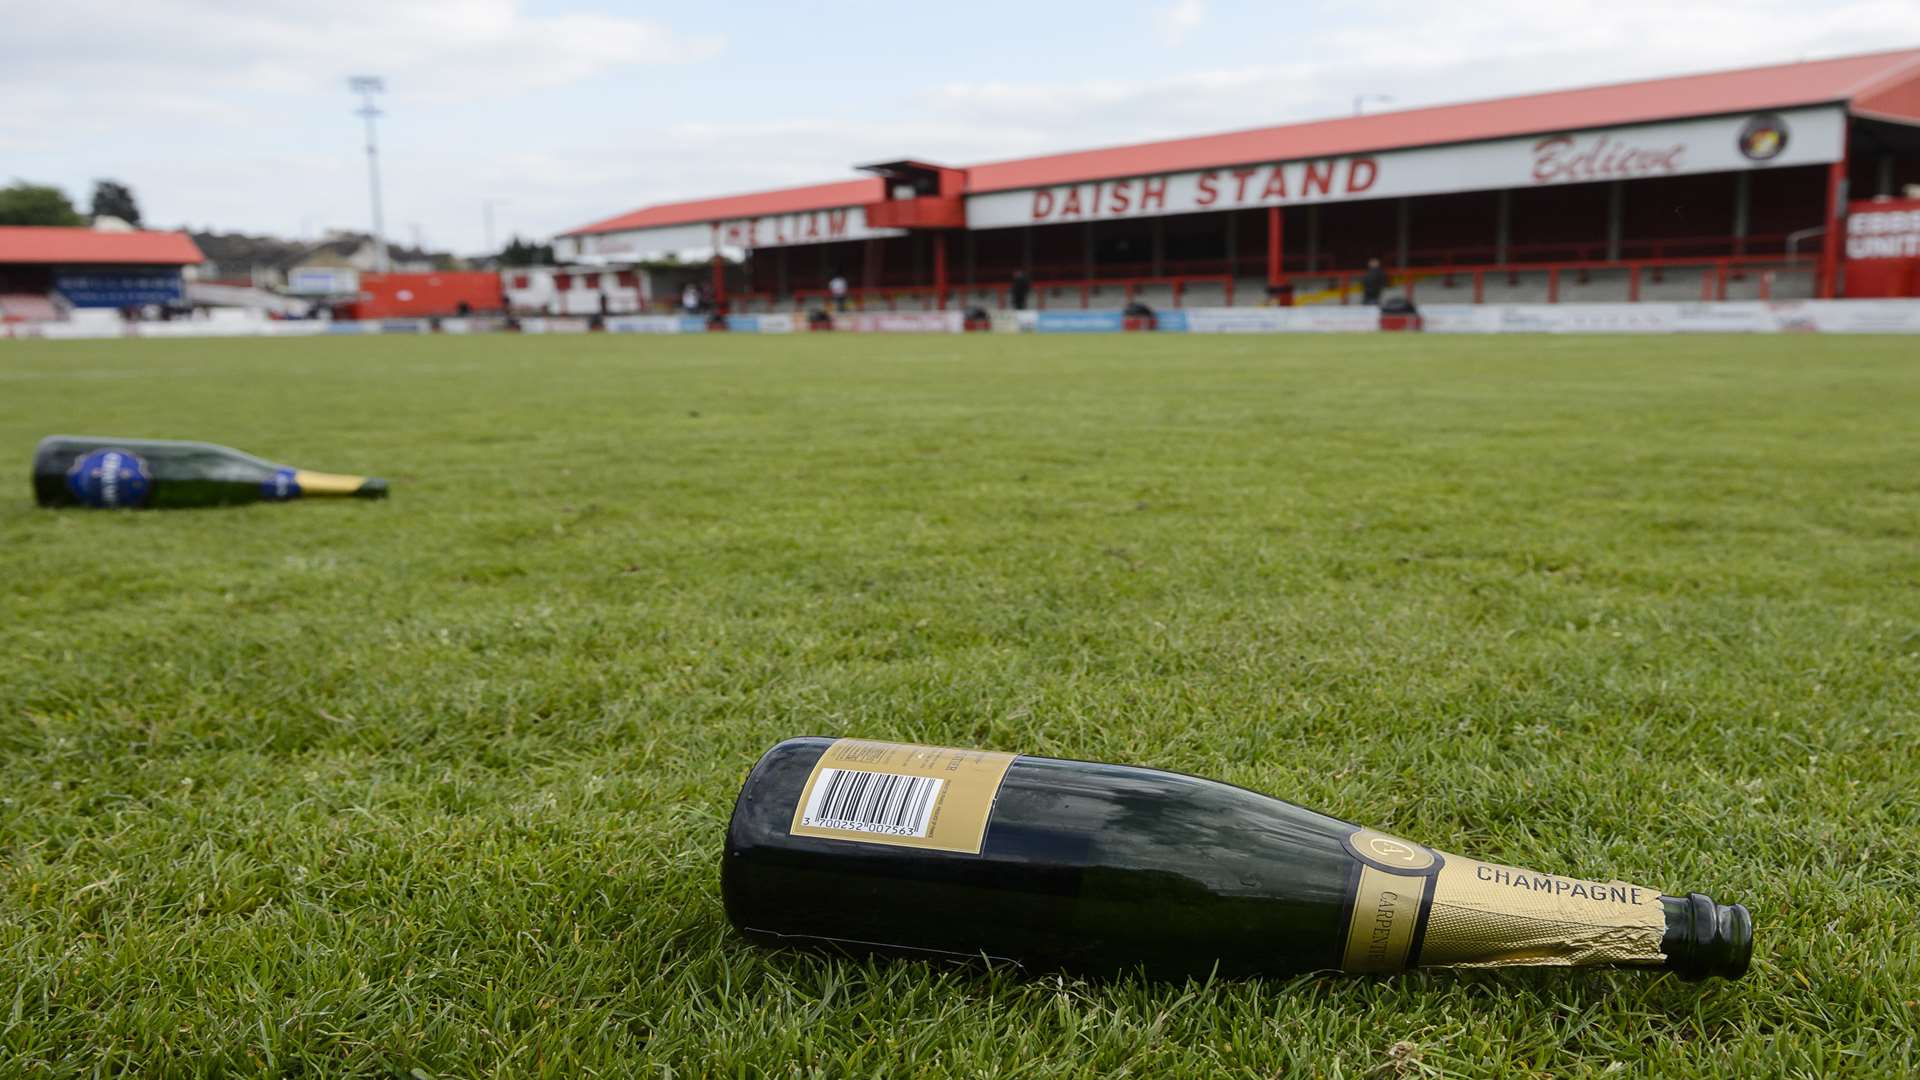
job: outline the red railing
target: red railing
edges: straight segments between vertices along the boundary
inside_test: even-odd
[[[1462,277],[1471,282],[1474,303],[1483,303],[1487,276],[1506,275],[1509,285],[1517,285],[1520,274],[1546,274],[1546,303],[1559,303],[1563,275],[1572,273],[1580,284],[1586,284],[1595,271],[1627,272],[1627,303],[1640,301],[1643,279],[1661,282],[1670,274],[1699,273],[1701,285],[1699,297],[1703,301],[1726,300],[1730,281],[1744,280],[1749,272],[1759,271],[1758,298],[1770,300],[1776,273],[1783,271],[1817,273],[1817,259],[1791,258],[1784,255],[1704,258],[1672,258],[1607,261],[1586,260],[1549,263],[1517,263],[1471,266],[1404,267],[1389,271],[1390,278],[1410,301],[1415,299],[1420,282],[1437,280],[1443,287],[1454,287]],[[1289,284],[1296,290],[1318,286],[1324,291],[1339,291],[1341,304],[1351,303],[1365,271],[1289,275]]]
[[[1235,280],[1226,274],[1184,274],[1176,276],[1040,280],[1032,282],[1031,293],[1035,309],[1047,308],[1049,293],[1065,291],[1077,292],[1081,309],[1090,308],[1093,294],[1101,290],[1118,288],[1122,294],[1122,303],[1132,303],[1141,287],[1166,286],[1172,291],[1171,305],[1176,308],[1183,307],[1187,287],[1198,284],[1218,284],[1223,288],[1225,306],[1232,306],[1235,293]],[[848,288],[848,301],[850,310],[864,311],[882,304],[885,310],[895,311],[902,300],[920,300],[919,310],[931,310],[939,306],[938,290],[931,286],[875,286]],[[956,297],[970,298],[984,292],[993,294],[995,307],[1004,308],[1009,305],[1010,282],[949,285],[946,291],[949,299]],[[794,311],[804,310],[811,301],[831,307],[833,297],[827,289],[797,289],[792,292]]]
[[[1495,261],[1500,249],[1492,244],[1415,248],[1408,251],[1407,269],[1429,270],[1516,266],[1543,269],[1552,264],[1601,266],[1682,261],[1703,262],[1724,257],[1742,261],[1768,258],[1764,253],[1784,251],[1786,233],[1765,233],[1736,239],[1725,235],[1622,240],[1619,260],[1608,260],[1605,240],[1517,243],[1506,246],[1504,261]],[[1160,261],[1157,275],[1151,262],[1102,263],[1088,276],[1083,258],[1034,265],[1030,271],[1034,277],[1076,282],[1084,278],[1097,282],[1147,276],[1161,278],[1227,275],[1264,279],[1269,271],[1265,251],[1243,252],[1232,261],[1224,257]],[[1283,254],[1283,271],[1289,276],[1338,274],[1336,267],[1352,267],[1355,275],[1368,256],[1391,257],[1392,252],[1352,252],[1326,246],[1310,257],[1304,250],[1290,250]]]
[[[1771,299],[1778,273],[1818,274],[1818,259],[1812,256],[1761,255],[1641,258],[1615,261],[1589,259],[1542,262],[1418,265],[1388,269],[1392,287],[1414,300],[1421,289],[1470,287],[1472,303],[1484,303],[1487,281],[1504,276],[1509,287],[1518,285],[1522,277],[1544,278],[1546,303],[1559,302],[1568,283],[1587,285],[1596,274],[1625,274],[1625,301],[1640,301],[1645,283],[1662,283],[1679,276],[1697,276],[1700,300],[1725,300],[1731,284],[1759,274],[1756,290],[1759,299]],[[1169,288],[1174,308],[1185,306],[1190,285],[1219,284],[1226,307],[1234,305],[1236,277],[1218,272],[1082,277],[1059,275],[1059,266],[1042,266],[1047,275],[1032,282],[1032,306],[1037,309],[1062,306],[1091,308],[1096,293],[1118,289],[1122,303],[1132,302],[1142,288]],[[848,289],[851,310],[933,310],[941,305],[937,290],[931,285],[883,285]],[[1310,272],[1289,269],[1286,281],[1292,293],[1339,293],[1338,300],[1315,301],[1348,304],[1359,300],[1361,269]],[[1009,306],[1010,281],[949,285],[946,302],[969,307],[980,294],[991,294],[995,308]],[[794,310],[832,305],[827,289],[797,289],[790,295]],[[1223,260],[1180,263],[1182,271],[1223,266]],[[1245,277],[1264,278],[1264,261],[1259,275],[1241,275],[1240,292],[1245,293]],[[771,305],[776,302],[770,293],[757,293]]]
[[[847,293],[848,309],[854,311],[882,310],[897,311],[902,300],[918,300],[922,302],[913,310],[933,310],[937,308],[936,297],[937,289],[933,286],[899,285],[849,287]],[[833,310],[834,302],[831,292],[826,289],[796,289],[790,294],[794,312],[804,311],[812,300],[814,305],[829,310]],[[948,293],[957,291],[955,287],[949,287]]]

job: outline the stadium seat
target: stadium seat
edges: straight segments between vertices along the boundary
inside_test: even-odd
[[[1136,287],[1133,294],[1133,301],[1143,304],[1157,312],[1174,308],[1172,285],[1160,284],[1148,284]],[[1125,302],[1125,289],[1116,287],[1105,290],[1094,298],[1092,306],[1102,308],[1122,307]]]
[[[1224,282],[1192,282],[1184,286],[1181,306],[1190,308],[1226,306],[1226,294]]]

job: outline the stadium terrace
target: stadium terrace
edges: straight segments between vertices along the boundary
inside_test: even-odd
[[[1037,307],[1213,307],[1357,303],[1357,275],[1378,257],[1407,298],[1462,303],[1890,297],[1920,295],[1920,213],[1920,60],[1918,48],[1279,126],[966,166],[902,160],[863,166],[864,178],[646,207],[569,231],[556,240],[560,290],[590,288],[601,270],[673,254],[712,259],[710,291],[724,311],[786,311],[822,305],[836,273],[848,279],[851,304],[870,311],[1006,307],[1016,272],[1029,276]],[[507,279],[508,294],[536,287],[520,273]],[[609,310],[596,299],[551,310]],[[1872,223],[1871,233],[1849,232],[1848,217]]]

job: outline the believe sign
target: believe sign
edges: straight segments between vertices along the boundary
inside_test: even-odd
[[[1166,215],[1219,210],[1632,179],[1827,163],[1841,159],[1845,120],[1839,107],[1819,107],[1597,130],[1565,132],[1458,145],[1265,163],[1097,181],[973,196],[967,200],[968,226],[976,229]]]

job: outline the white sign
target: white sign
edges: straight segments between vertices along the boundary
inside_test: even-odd
[[[727,220],[718,223],[716,228],[721,244],[728,247],[756,249],[907,235],[906,230],[869,227],[862,207],[843,207],[784,215]]]
[[[1308,305],[1294,307],[1237,308],[1205,308],[1185,309],[1187,332],[1196,333],[1370,332],[1379,330],[1379,310],[1371,306]]]
[[[1845,119],[1839,107],[1815,107],[1766,113],[1533,136],[1467,144],[1303,160],[1292,160],[1011,191],[968,197],[968,228],[978,229],[1177,214],[1219,210],[1606,181],[1828,163],[1841,159]]]
[[[695,251],[713,251],[719,248],[760,249],[907,235],[906,230],[868,227],[863,207],[850,206],[782,215],[733,219],[556,238],[556,256],[565,259],[589,257],[613,260],[624,258],[636,261],[657,255]]]
[[[1856,333],[1875,334],[1920,334],[1920,299],[1860,299],[1856,300],[1816,300],[1774,302],[1767,307],[1775,329],[1784,332]]]
[[[359,289],[358,271],[348,268],[305,267],[291,270],[288,275],[288,292],[303,296],[328,296],[358,293]]]
[[[610,318],[604,321],[607,332],[615,333],[677,334],[683,331],[681,316],[663,315],[629,315]]]
[[[962,332],[964,315],[961,311],[932,311],[928,312],[895,312],[834,314],[833,323],[835,331],[871,332]]]

